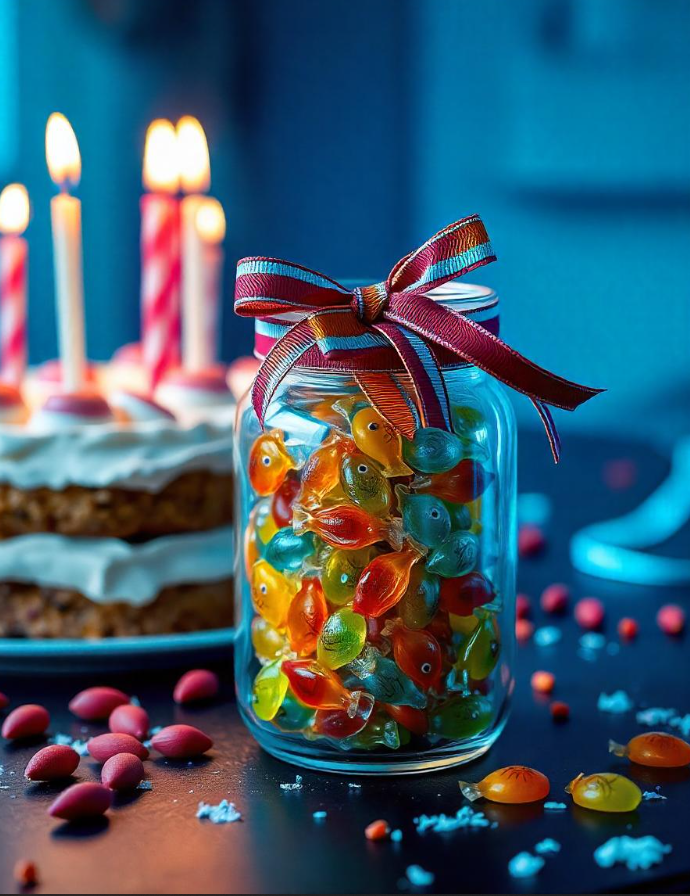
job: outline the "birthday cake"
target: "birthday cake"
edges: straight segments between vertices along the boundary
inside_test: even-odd
[[[137,381],[136,364],[126,371],[118,361],[91,369],[88,378],[95,388],[79,396],[60,394],[53,364],[28,374],[21,392],[10,385],[0,386],[0,637],[101,637],[190,631],[232,625],[233,532],[232,527],[232,435],[234,400],[221,370],[194,376],[170,373],[151,399],[122,386]]]

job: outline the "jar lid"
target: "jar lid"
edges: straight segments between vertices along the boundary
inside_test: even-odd
[[[499,300],[495,291],[489,287],[453,280],[428,291],[425,295],[470,318],[496,336],[499,332]],[[263,359],[279,339],[297,322],[305,317],[304,313],[291,312],[281,315],[255,320],[255,340],[254,353],[257,358]],[[368,348],[380,349],[379,369],[390,369],[399,365],[399,360],[384,337],[372,330],[367,336]],[[309,349],[296,365],[302,367],[326,367],[333,369],[333,360],[326,363],[318,349]],[[449,357],[441,350],[443,356],[439,358],[442,364],[458,364],[457,358]],[[347,361],[343,359],[337,366],[344,370],[348,368]],[[355,281],[346,281],[343,285],[354,285]]]

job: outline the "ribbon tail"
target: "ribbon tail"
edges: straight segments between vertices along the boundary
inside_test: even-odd
[[[354,374],[355,379],[364,394],[372,405],[394,428],[408,439],[412,439],[419,426],[419,419],[415,402],[405,387],[395,375],[389,372],[360,371]]]
[[[317,342],[312,327],[313,319],[319,317],[319,311],[298,323],[287,332],[271,349],[260,366],[252,387],[251,398],[254,409],[261,424],[263,426],[267,408],[277,387],[299,358]]]
[[[561,443],[557,429],[550,410],[547,405],[535,398],[530,398],[541,419],[544,426],[554,460],[557,465],[560,459]]]
[[[450,403],[443,375],[432,346],[423,340],[413,332],[401,326],[384,322],[373,325],[374,329],[386,338],[398,354],[410,378],[410,390],[414,395],[420,418],[420,425],[426,427],[430,426],[452,432]]]

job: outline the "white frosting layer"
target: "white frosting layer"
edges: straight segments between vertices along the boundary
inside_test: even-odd
[[[157,493],[183,473],[195,470],[205,470],[222,474],[229,473],[232,468],[232,429],[224,419],[185,427],[174,421],[144,422],[130,425],[114,424],[75,427],[52,433],[33,432],[23,427],[0,425],[0,481],[22,489],[44,487],[59,490],[73,484],[95,489],[111,486]]]
[[[97,603],[125,602],[134,606],[143,606],[152,602],[165,586],[217,581],[231,577],[233,572],[233,530],[231,526],[205,532],[161,537],[145,543],[133,545],[119,539],[79,538],[48,534],[38,534],[14,537],[0,542],[0,580],[36,584],[45,587],[62,587],[76,590]]]

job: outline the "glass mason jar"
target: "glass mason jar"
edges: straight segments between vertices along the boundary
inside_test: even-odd
[[[263,431],[246,395],[238,410],[235,454],[238,528],[235,661],[238,702],[243,719],[260,745],[274,756],[306,768],[353,773],[412,773],[450,767],[477,758],[491,746],[505,725],[513,682],[516,540],[516,429],[512,407],[501,384],[474,366],[456,364],[443,370],[453,417],[454,435],[435,429],[420,430],[414,440],[402,439],[370,405],[350,372],[297,367],[282,382],[268,407]],[[489,289],[453,282],[428,293],[431,297],[480,320],[488,328],[497,318],[497,296]]]

